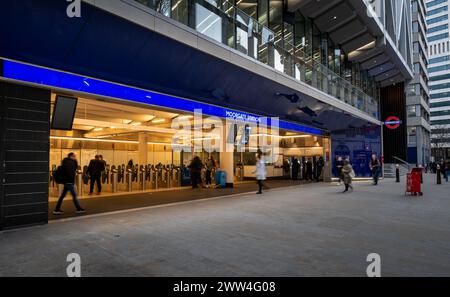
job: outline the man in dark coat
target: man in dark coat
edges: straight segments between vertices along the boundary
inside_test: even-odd
[[[306,162],[306,180],[311,181],[313,181],[313,166],[312,161],[308,160]]]
[[[316,181],[319,182],[321,178],[323,169],[325,165],[325,163],[323,157],[319,157],[319,158],[316,164]]]
[[[60,215],[64,213],[61,209],[62,204],[67,192],[70,192],[72,196],[74,205],[75,205],[77,213],[84,213],[85,211],[80,205],[76,194],[74,185],[75,181],[76,172],[78,168],[78,164],[76,159],[76,155],[73,153],[69,153],[67,157],[62,161],[62,174],[61,178],[62,180],[62,184],[64,184],[64,188],[61,195],[58,200],[57,204],[53,213],[55,215]]]
[[[293,161],[292,166],[292,178],[293,180],[297,180],[298,178],[298,176],[300,168],[301,167],[299,162],[298,159],[295,158]]]
[[[199,184],[202,185],[201,173],[202,167],[203,169],[203,164],[201,160],[198,156],[195,156],[188,167],[190,170],[191,180],[192,184],[192,188],[198,188]]]
[[[90,190],[89,195],[93,195],[94,184],[97,183],[97,190],[98,190],[97,194],[100,194],[102,189],[101,181],[101,177],[102,173],[105,169],[105,165],[104,161],[101,160],[99,155],[96,155],[94,159],[90,161],[87,171],[87,175],[88,173],[90,177]]]

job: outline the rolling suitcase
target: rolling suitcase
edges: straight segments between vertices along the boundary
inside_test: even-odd
[[[215,174],[214,178],[215,177],[216,188],[225,188],[226,186],[226,171],[216,170]]]

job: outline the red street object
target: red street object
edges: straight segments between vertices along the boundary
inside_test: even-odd
[[[420,168],[413,168],[410,173],[407,174],[407,180],[405,196],[409,193],[412,195],[416,196],[418,195],[422,197],[423,193],[421,189],[421,181],[422,169]]]

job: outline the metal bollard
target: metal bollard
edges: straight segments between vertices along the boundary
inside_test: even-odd
[[[112,179],[111,183],[111,187],[112,193],[116,193],[117,191],[118,177],[118,173],[116,169],[114,169],[112,170],[111,179]]]
[[[127,182],[127,188],[128,192],[132,192],[132,183],[133,175],[131,170],[129,169],[128,168],[126,176]]]
[[[399,164],[396,164],[396,183],[399,183],[400,181],[400,173]]]
[[[141,189],[141,190],[145,191],[146,189],[146,174],[145,169],[141,169],[140,175]]]
[[[78,196],[82,196],[83,194],[83,175],[81,171],[77,171],[76,179],[76,183],[77,191],[76,191]]]

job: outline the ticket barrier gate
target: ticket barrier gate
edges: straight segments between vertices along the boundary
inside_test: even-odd
[[[76,176],[75,180],[76,186],[76,192],[78,196],[82,196],[83,194],[83,188],[84,184],[83,179],[83,170],[82,172],[79,168],[76,172]]]
[[[244,179],[244,167],[241,165],[237,165],[236,170],[236,174],[235,172],[236,178],[236,180],[239,181],[243,181]]]
[[[114,167],[116,166],[112,166],[111,171],[111,192],[113,193],[117,193],[118,189],[118,170]]]
[[[146,191],[145,190],[147,189],[146,180],[146,171],[145,167],[141,165],[139,171],[139,176],[140,190]]]
[[[171,165],[170,168],[171,182],[170,186],[173,187],[180,187],[181,185],[181,169],[178,167],[173,166],[175,165]]]
[[[133,178],[133,170],[132,168],[128,168],[126,171],[126,177],[127,191],[130,192],[131,192],[133,187],[132,188]]]
[[[161,187],[165,186],[163,187],[169,188],[170,186],[171,178],[169,166],[162,165],[161,168]]]
[[[126,165],[122,164],[117,166],[113,165],[108,165],[102,174],[101,179],[102,185],[104,190],[110,190],[110,193],[129,192],[140,190],[145,191],[151,189],[178,187],[182,186],[182,173],[181,168],[173,165],[164,165],[160,164],[155,166],[150,164],[143,166],[136,165],[128,169]],[[89,182],[84,183],[84,176],[86,176],[86,168],[79,168],[76,173],[75,185],[78,196],[81,196],[89,192]],[[64,186],[60,184],[56,184],[53,179],[52,172],[49,173],[49,186],[54,196],[60,196],[63,190]]]
[[[159,183],[160,174],[159,170],[156,166],[152,165],[150,171],[151,171],[150,178],[150,182],[152,186],[153,189],[158,189],[159,185],[158,181]]]

